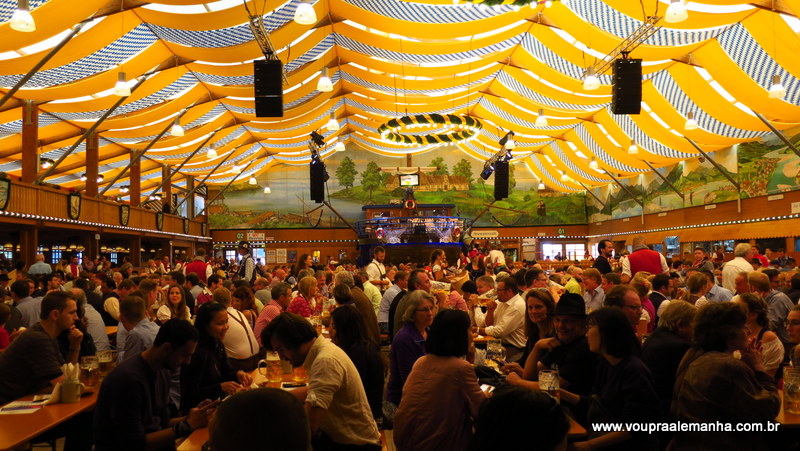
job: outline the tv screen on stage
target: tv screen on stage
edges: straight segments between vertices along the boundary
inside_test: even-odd
[[[405,187],[418,186],[419,184],[419,174],[406,174],[404,175],[400,175],[400,185]]]

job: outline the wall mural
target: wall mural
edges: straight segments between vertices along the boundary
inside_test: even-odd
[[[321,207],[309,199],[309,164],[293,165],[281,163],[270,168],[267,172],[257,176],[258,186],[249,185],[246,180],[231,186],[219,199],[209,206],[209,223],[213,229],[239,229],[325,227],[345,227],[344,223],[326,207]],[[364,219],[363,204],[386,204],[403,198],[404,189],[399,186],[398,177],[381,171],[381,167],[406,166],[406,156],[394,157],[375,154],[351,143],[345,151],[335,153],[324,160],[330,177],[326,187],[331,205],[350,222]],[[478,176],[484,163],[452,147],[445,151],[441,149],[413,156],[412,166],[437,167],[436,172],[424,174],[420,177],[420,185],[414,189],[417,203],[450,203],[456,205],[456,214],[465,218],[475,218],[493,199],[494,175],[485,181]],[[500,224],[523,226],[554,224],[580,224],[586,222],[586,203],[583,193],[567,194],[548,191],[539,193],[537,189],[538,181],[522,163],[510,165],[510,198],[495,203],[490,213],[484,214],[474,225],[490,227]],[[264,185],[269,185],[272,194],[263,194]],[[211,189],[209,199],[217,193]]]
[[[736,200],[738,196],[736,188],[711,162],[702,157],[698,157],[657,169],[682,195],[677,194],[661,177],[651,173],[620,180],[640,201],[644,199],[644,214],[655,213],[689,207]],[[711,157],[728,172],[732,178],[740,183],[742,198],[761,196],[800,189],[800,158],[776,136],[770,133],[759,141],[741,144],[712,153]],[[629,193],[613,184],[591,190],[602,203],[592,196],[587,196],[587,209],[590,223],[635,216],[642,214],[642,207],[632,199]],[[800,142],[800,128],[783,132],[796,145]]]

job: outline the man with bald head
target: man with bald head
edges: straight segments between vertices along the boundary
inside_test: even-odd
[[[738,243],[734,249],[735,258],[725,263],[722,268],[722,286],[732,292],[736,291],[735,278],[742,272],[750,273],[754,270],[750,262],[753,256],[753,252],[751,246],[746,243]]]

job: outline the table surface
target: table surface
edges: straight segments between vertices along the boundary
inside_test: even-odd
[[[118,331],[118,326],[106,326],[105,329],[107,335],[109,335],[116,334]]]
[[[60,403],[44,406],[34,413],[28,414],[6,415],[0,416],[0,451],[13,449],[84,411],[91,410],[95,406],[97,398],[97,391],[80,398],[79,402],[66,404]],[[20,399],[28,401],[32,400],[33,396],[27,396]]]

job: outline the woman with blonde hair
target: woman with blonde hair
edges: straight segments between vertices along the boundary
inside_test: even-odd
[[[297,290],[298,294],[286,309],[287,312],[294,313],[307,318],[312,316],[316,310],[315,296],[317,295],[318,289],[317,279],[312,276],[308,276],[301,279],[297,286]]]
[[[687,281],[687,290],[681,299],[694,305],[699,308],[709,303],[705,297],[705,294],[709,291],[711,287],[707,277],[701,272],[696,272],[689,277]]]

